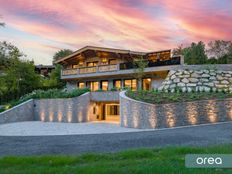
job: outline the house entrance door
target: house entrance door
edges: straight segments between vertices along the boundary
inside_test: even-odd
[[[105,110],[104,108],[105,112],[105,120],[110,121],[119,121],[120,119],[120,113],[119,104],[105,104]]]

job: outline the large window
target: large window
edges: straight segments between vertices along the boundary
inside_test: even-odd
[[[129,79],[124,81],[124,86],[128,88],[129,88],[134,91],[135,90],[137,89],[137,80],[135,79]]]
[[[106,104],[106,116],[119,116],[120,115],[120,111],[119,106],[118,104]]]
[[[119,116],[120,114],[119,104],[115,104],[111,103],[113,104],[105,104],[105,119],[109,121],[115,121],[119,122],[120,118]]]
[[[87,62],[87,67],[91,67],[96,66],[98,65],[98,61],[94,61],[96,62]]]
[[[108,89],[108,81],[101,81],[101,89],[105,91],[109,90]]]
[[[144,79],[143,80],[143,90],[150,90],[151,88],[151,79],[150,78],[146,78]]]
[[[85,88],[85,83],[84,82],[80,82],[79,81],[78,88],[81,88],[79,89]]]
[[[74,69],[79,67],[77,66],[79,65],[72,65],[72,69],[73,67]]]
[[[110,65],[117,64],[117,60],[115,59],[110,59],[109,62]]]
[[[99,82],[90,82],[90,87],[91,91],[95,91],[99,89]]]
[[[122,88],[121,87],[121,80],[114,80],[114,87],[118,89]]]

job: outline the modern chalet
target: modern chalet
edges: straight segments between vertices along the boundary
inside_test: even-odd
[[[156,51],[150,52],[141,52],[119,49],[107,48],[90,46],[86,46],[76,51],[72,54],[56,61],[55,63],[62,65],[61,79],[66,81],[66,86],[68,90],[76,88],[90,88],[94,97],[93,101],[92,114],[96,116],[96,118],[90,120],[119,120],[119,97],[112,98],[111,94],[116,92],[99,92],[96,96],[96,91],[113,91],[128,88],[132,90],[142,89],[147,90],[158,88],[166,77],[169,71],[177,66],[183,65],[183,58],[180,56],[173,56],[171,50]],[[136,79],[135,62],[142,59],[147,62],[147,66],[144,70],[143,78]]]

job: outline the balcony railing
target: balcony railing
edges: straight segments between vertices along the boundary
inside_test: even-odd
[[[97,67],[86,67],[82,68],[79,68],[79,74],[83,74],[92,73],[96,73],[97,71]]]
[[[127,63],[123,63],[111,65],[105,65],[90,67],[85,67],[74,69],[66,69],[62,70],[62,74],[63,76],[70,75],[86,74],[93,73],[97,73],[106,72],[115,71],[131,69],[136,68],[136,67],[133,62],[125,62]],[[154,62],[148,61],[148,67],[164,66],[171,65],[177,65],[181,64],[181,62],[180,57],[173,57],[172,59],[164,61],[158,61]]]
[[[115,65],[105,65],[90,67],[85,67],[74,69],[68,69],[62,70],[62,74],[63,76],[70,75],[85,74],[91,73],[104,72],[117,71],[119,69],[118,66],[119,68],[118,64],[113,64]]]
[[[114,65],[107,65],[99,66],[98,71],[101,72],[115,71],[119,70],[118,69],[118,65],[116,64]]]
[[[78,71],[78,69],[64,69],[66,70],[62,70],[62,75],[65,75],[63,76],[68,75],[76,75]]]

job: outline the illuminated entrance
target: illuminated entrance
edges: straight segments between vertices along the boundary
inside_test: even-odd
[[[105,120],[110,121],[119,121],[120,112],[119,105],[120,104],[105,104]]]
[[[94,103],[93,112],[93,120],[97,120],[102,121],[100,120],[119,122],[120,120],[120,107],[118,102],[96,102],[98,103]]]

